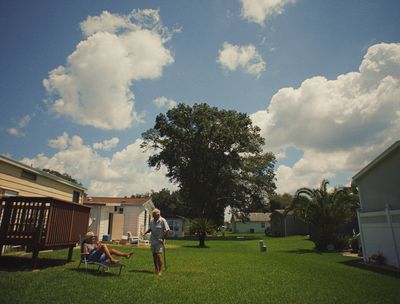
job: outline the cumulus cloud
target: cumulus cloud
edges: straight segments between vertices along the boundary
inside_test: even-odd
[[[94,148],[89,145],[84,144],[83,139],[78,136],[74,136],[70,137],[66,132],[63,135],[49,142],[62,142],[65,138],[66,146],[60,144],[58,148],[58,152],[51,156],[40,154],[33,158],[23,158],[22,162],[38,168],[47,168],[67,173],[83,183],[88,189],[88,194],[94,196],[128,196],[134,193],[145,193],[153,190],[157,191],[164,188],[177,189],[168,180],[165,176],[166,171],[163,167],[159,171],[148,168],[147,161],[150,152],[143,152],[140,146],[141,140],[138,139],[115,153],[110,157],[104,157],[98,154]]]
[[[56,114],[68,117],[77,123],[103,129],[125,129],[130,127],[133,123],[141,121],[141,117],[136,111],[134,106],[135,100],[131,87],[134,81],[145,79],[153,79],[161,77],[164,67],[174,62],[171,52],[164,44],[171,38],[172,32],[163,27],[157,10],[136,10],[127,15],[112,14],[105,11],[99,16],[89,17],[81,23],[81,29],[86,38],[78,43],[73,53],[69,55],[65,65],[56,68],[49,72],[48,78],[42,82],[49,96],[47,102],[51,110]]]
[[[153,103],[159,108],[165,107],[170,108],[176,107],[177,103],[175,100],[166,98],[167,97],[162,96],[153,100]]]
[[[284,11],[284,7],[288,4],[297,2],[294,0],[241,0],[242,8],[242,17],[246,19],[250,22],[254,22],[260,25],[264,25],[265,21],[272,16],[282,14]]]
[[[114,148],[116,147],[119,142],[119,138],[115,137],[112,138],[108,140],[104,140],[103,142],[95,143],[93,145],[93,149],[100,150],[109,151]]]
[[[260,127],[269,147],[275,150],[290,147],[294,147],[304,151],[304,156],[292,166],[281,166],[277,168],[278,188],[282,191],[293,191],[302,186],[315,186],[324,178],[334,177],[338,172],[345,172],[351,175],[355,173],[392,143],[399,139],[400,127],[400,43],[387,44],[381,43],[369,48],[360,66],[359,71],[340,75],[332,81],[320,76],[306,79],[299,88],[284,88],[280,90],[273,96],[267,109],[251,115],[254,123]]]
[[[217,61],[225,70],[233,71],[239,68],[243,69],[246,73],[254,75],[258,77],[265,71],[266,67],[266,63],[261,56],[257,51],[254,45],[241,46],[235,45],[225,42],[222,49],[219,51],[219,55]]]
[[[16,126],[11,128],[7,129],[7,132],[11,135],[19,137],[22,137],[26,135],[24,131],[23,130],[29,123],[31,121],[31,117],[28,115],[26,115],[20,119]]]

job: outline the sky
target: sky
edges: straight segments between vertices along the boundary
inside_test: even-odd
[[[0,0],[0,7],[0,143],[0,154],[37,168],[45,168],[67,173],[81,182],[90,196],[122,196],[178,188],[165,177],[165,167],[157,171],[147,165],[150,151],[142,151],[140,147],[142,133],[153,126],[157,115],[180,103],[191,105],[203,102],[215,107],[247,113],[266,139],[265,151],[273,151],[278,159],[275,168],[277,193],[294,193],[299,187],[317,187],[324,178],[333,186],[348,185],[355,174],[400,137],[400,1],[396,0],[325,0],[246,0],[204,1],[184,0],[157,1],[99,0],[38,1]]]

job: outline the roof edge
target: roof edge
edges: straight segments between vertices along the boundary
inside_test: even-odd
[[[399,140],[395,142],[380,154],[357,173],[352,177],[352,180],[355,181],[359,180],[360,178],[373,168],[384,159],[394,151],[398,148],[400,148],[400,140]]]

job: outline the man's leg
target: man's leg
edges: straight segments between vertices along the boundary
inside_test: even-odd
[[[158,274],[161,275],[162,265],[163,267],[162,257],[162,253],[158,252],[160,253],[155,254],[158,256],[156,258],[157,260]]]
[[[153,260],[155,272],[155,274],[158,274],[159,272],[157,257],[157,253],[153,253]]]

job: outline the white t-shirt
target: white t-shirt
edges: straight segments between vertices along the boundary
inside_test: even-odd
[[[160,216],[158,220],[156,221],[153,219],[151,220],[150,225],[151,232],[151,236],[150,240],[152,244],[158,244],[160,239],[162,239],[164,238],[164,234],[165,232],[170,230],[169,226],[166,220]]]

